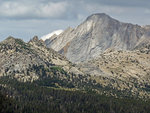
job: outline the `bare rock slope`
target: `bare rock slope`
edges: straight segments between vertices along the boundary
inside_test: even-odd
[[[69,28],[64,31],[64,32],[57,36],[56,35],[51,37],[45,41],[46,45],[51,48],[65,55],[70,61],[75,63],[83,61],[86,61],[95,58],[105,51],[105,50],[109,48],[113,48],[117,50],[131,50],[135,48],[141,41],[147,39],[148,36],[149,38],[150,28],[147,26],[143,27],[138,25],[132,25],[134,24],[120,22],[103,13],[101,14],[94,14],[90,16],[81,24],[76,28]]]
[[[26,43],[24,42],[20,39],[16,39],[12,37],[7,38],[7,39],[0,43],[0,77],[5,76],[10,76],[22,82],[32,81],[37,80],[42,76],[47,76],[56,77],[60,79],[65,79],[66,77],[64,71],[66,71],[66,73],[82,74],[83,73],[76,69],[76,67],[72,66],[72,63],[68,61],[65,57],[59,54],[53,50],[49,48],[47,48],[42,40],[38,40],[38,37],[35,36],[30,42]]]

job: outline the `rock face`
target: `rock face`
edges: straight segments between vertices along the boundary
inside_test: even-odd
[[[103,14],[94,14],[90,16],[80,25],[76,28],[75,29],[71,28],[66,29],[64,32],[57,36],[50,37],[50,38],[45,41],[47,47],[53,48],[55,50],[65,55],[70,61],[75,63],[89,60],[94,58],[98,56],[105,51],[105,50],[109,48],[113,48],[117,50],[131,50],[135,48],[137,44],[139,44],[142,39],[145,39],[145,37],[149,37],[150,29],[149,25],[144,27],[138,25],[134,25],[129,23],[123,23],[116,20],[107,15],[102,13]]]
[[[12,37],[7,38],[7,39],[0,43],[0,77],[5,76],[10,76],[22,82],[31,81],[31,82],[35,80],[39,79],[40,76],[53,76],[61,78],[65,78],[66,75],[62,73],[64,69],[66,72],[67,73],[82,74],[82,72],[81,72],[74,67],[72,65],[65,57],[59,54],[53,50],[49,48],[47,48],[42,40],[39,40],[37,36],[35,36],[30,42],[26,43],[21,40],[22,39],[16,39]],[[74,71],[72,73],[72,69],[73,67]]]

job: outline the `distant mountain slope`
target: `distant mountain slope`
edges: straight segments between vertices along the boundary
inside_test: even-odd
[[[150,96],[150,46],[148,46],[146,45],[144,49],[144,47],[137,49],[133,51],[123,51],[121,50],[117,51],[113,49],[109,49],[105,51],[105,52],[95,59],[82,63],[78,64],[80,69],[81,70],[88,74],[92,75],[93,79],[95,79],[97,83],[99,83],[103,85],[112,87],[112,88],[121,90],[123,92],[125,89],[126,91],[129,90],[134,95],[138,95],[141,97]],[[102,80],[101,77],[105,77],[110,78],[107,80]]]
[[[81,24],[76,28],[75,29],[71,28],[66,29],[64,32],[57,36],[54,36],[50,38],[45,41],[47,47],[53,48],[54,50],[58,51],[66,56],[70,61],[75,63],[88,60],[94,58],[95,58],[105,51],[105,50],[109,48],[113,48],[117,50],[130,50],[134,49],[141,39],[142,38],[143,39],[148,36],[150,36],[146,34],[150,33],[150,29],[148,26],[144,27],[138,26],[140,25],[135,25],[128,23],[123,23],[118,21],[103,13],[97,13],[99,14],[94,14],[90,16]]]

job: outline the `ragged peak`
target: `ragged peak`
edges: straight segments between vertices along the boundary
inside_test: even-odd
[[[38,36],[34,36],[29,42],[39,42],[39,40]]]
[[[38,41],[39,40],[38,36],[34,36],[32,40],[34,41]]]
[[[41,39],[39,40],[38,36],[34,36],[29,42],[29,44],[34,45],[41,46],[45,46],[44,41]]]

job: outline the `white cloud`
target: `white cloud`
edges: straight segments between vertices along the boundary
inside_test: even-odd
[[[0,4],[0,18],[15,18],[13,19],[22,18],[30,18],[28,19],[33,18],[58,18],[62,16],[66,12],[68,4],[67,2],[53,2],[41,3],[43,2],[39,3],[35,3],[35,4],[31,2],[32,3],[24,2],[19,2],[7,1],[9,2],[4,2]]]
[[[0,16],[8,16],[6,17],[16,16],[19,15],[17,16],[27,14],[29,12],[29,8],[23,5],[24,4],[9,2],[5,2],[1,4],[0,7]]]
[[[100,4],[94,4],[90,5],[92,4],[87,4],[86,7],[87,10],[92,13],[95,12],[103,12],[109,14],[107,13],[118,14],[122,14],[120,13],[128,12],[130,9],[130,11],[134,8],[127,7],[115,6]]]
[[[60,2],[56,3],[50,2],[47,4],[40,4],[42,5],[38,6],[39,8],[37,11],[37,8],[34,8],[35,12],[38,16],[47,17],[59,17],[63,15],[66,11],[68,5],[67,2]]]

